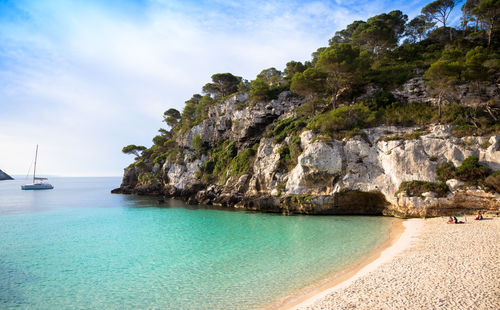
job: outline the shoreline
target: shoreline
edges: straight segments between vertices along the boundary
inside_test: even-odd
[[[407,229],[395,245],[387,249],[380,259],[386,261],[379,264],[375,262],[365,267],[355,276],[331,289],[318,294],[300,304],[293,306],[294,309],[308,310],[331,309],[409,309],[500,309],[500,287],[497,282],[500,277],[500,266],[497,255],[500,251],[500,218],[491,215],[480,221],[463,218],[464,223],[460,225],[447,225],[447,217],[443,217],[408,221]],[[389,253],[395,251],[400,253]]]
[[[346,286],[379,266],[383,263],[391,259],[396,255],[408,247],[412,238],[417,234],[422,225],[423,220],[419,219],[404,220],[394,218],[389,236],[385,242],[359,261],[345,268],[333,273],[329,276],[321,280],[279,300],[270,305],[262,309],[296,309],[309,306],[331,293]]]

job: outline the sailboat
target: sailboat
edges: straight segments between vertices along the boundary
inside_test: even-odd
[[[36,148],[33,177],[33,182],[34,183],[30,184],[21,185],[21,189],[24,190],[40,190],[53,189],[52,185],[46,182],[47,178],[37,177],[36,176],[36,167],[38,150],[38,146],[37,144]]]

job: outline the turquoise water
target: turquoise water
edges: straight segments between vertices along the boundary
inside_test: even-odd
[[[0,308],[59,309],[126,309],[141,308],[184,309],[250,309],[267,305],[279,298],[290,294],[361,258],[388,238],[391,219],[377,217],[292,216],[186,208],[182,202],[170,201],[160,209],[155,201],[150,198],[108,194],[110,190],[120,184],[120,178],[51,178],[55,189],[47,191],[21,191],[19,187],[22,181],[0,181]]]

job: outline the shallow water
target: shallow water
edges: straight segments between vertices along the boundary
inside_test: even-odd
[[[109,194],[110,190],[120,184],[120,178],[51,178],[55,189],[46,191],[20,191],[21,181],[0,181],[0,308],[29,308],[44,309],[67,308],[101,308],[228,309],[250,309],[269,304],[358,260],[388,239],[391,223],[390,219],[381,217],[329,216],[283,216],[268,214],[188,208],[181,201],[169,201],[160,208],[155,200],[151,198]]]

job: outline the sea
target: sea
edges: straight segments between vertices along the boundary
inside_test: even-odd
[[[384,217],[354,216],[288,216],[240,211],[217,210],[206,206],[191,206],[179,200],[167,200],[164,204],[152,197],[111,194],[111,190],[119,186],[121,179],[117,177],[54,177],[49,180],[55,189],[42,191],[24,191],[19,187],[30,180],[0,181],[0,309],[253,309],[267,306],[306,287],[360,260],[387,240],[391,229],[392,220]]]

